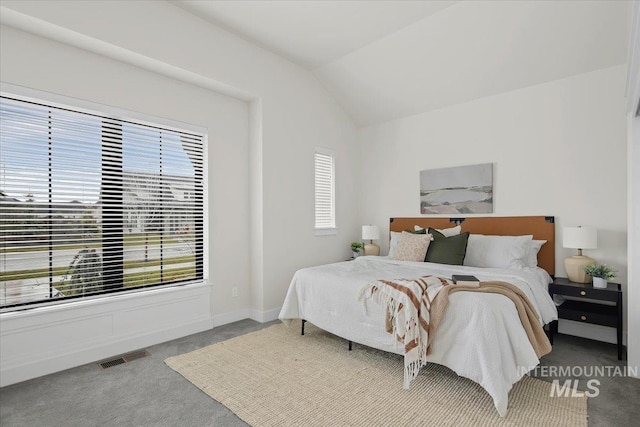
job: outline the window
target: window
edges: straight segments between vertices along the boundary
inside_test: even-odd
[[[316,234],[320,235],[325,234],[335,234],[336,230],[335,215],[335,155],[329,150],[320,148],[316,148],[314,155],[315,173],[315,224]]]
[[[161,285],[185,283],[203,278],[203,136],[187,132],[24,100],[11,96],[2,96],[0,103],[0,308],[4,311]]]

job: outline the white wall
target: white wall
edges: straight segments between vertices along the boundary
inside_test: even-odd
[[[100,48],[105,52],[115,52],[123,58],[136,56],[184,71],[184,77],[216,82],[220,88],[234,94],[251,94],[261,107],[261,159],[251,161],[260,163],[262,176],[255,177],[256,169],[251,167],[252,203],[262,199],[262,207],[251,205],[252,226],[260,221],[254,218],[261,210],[263,225],[262,248],[251,248],[258,260],[252,260],[252,267],[263,269],[251,271],[252,286],[264,296],[249,308],[258,319],[275,318],[293,273],[299,267],[342,259],[349,254],[349,242],[357,236],[358,214],[351,201],[357,189],[356,131],[354,125],[325,90],[309,72],[265,50],[193,16],[167,2],[147,2],[5,1],[2,20],[65,40],[70,43],[106,44]],[[336,152],[338,177],[337,210],[338,236],[315,237],[313,227],[313,150],[315,146],[329,147]],[[245,286],[239,292],[247,294],[252,287]]]
[[[627,102],[629,150],[629,256],[629,285],[628,289],[629,307],[640,308],[640,116],[637,111],[640,106],[640,2],[633,2],[629,18],[629,40],[627,80]],[[640,310],[635,309],[627,311],[627,318],[630,326],[627,349],[628,367],[640,368]]]
[[[0,342],[2,385],[83,363],[210,328],[213,324],[213,315],[246,308],[249,302],[246,294],[236,299],[223,300],[233,286],[246,286],[249,281],[248,180],[248,106],[245,102],[165,77],[75,48],[3,26],[0,35],[2,55],[0,74],[4,82],[144,114],[207,128],[209,133],[207,151],[209,242],[205,255],[208,261],[208,278],[211,285],[193,289],[159,290],[146,295],[113,298],[17,313],[3,314]]]
[[[640,306],[640,116],[637,111],[640,106],[640,2],[632,2],[630,9],[629,30],[627,94],[628,131],[628,179],[629,184],[628,201],[628,224],[629,232],[628,239],[629,251],[628,255],[629,265],[628,307],[635,308],[627,310],[627,316],[629,328],[628,347],[628,367],[640,368],[640,311],[636,308]]]
[[[264,298],[253,307],[261,315],[280,306],[292,274],[300,266],[340,259],[349,253],[348,244],[357,234],[357,215],[350,200],[356,192],[356,131],[350,120],[309,72],[271,53],[208,23],[166,2],[62,1],[5,1],[2,21],[72,43],[103,44],[102,51],[125,59],[138,57],[154,63],[184,71],[185,78],[219,83],[220,90],[249,96],[261,103],[261,159],[262,177],[254,178],[255,168],[250,169],[250,182],[261,188],[251,190],[261,194],[262,207],[251,206],[251,215],[262,209],[264,231],[262,253],[254,256],[263,257],[263,271],[252,271],[252,280],[259,282],[262,275]],[[337,173],[340,180],[337,197],[338,236],[318,238],[313,233],[313,170],[310,166],[315,145],[335,149],[337,157]],[[240,290],[246,293],[249,287]]]
[[[293,274],[298,268],[342,259],[350,253],[349,244],[359,233],[358,211],[353,199],[357,193],[357,137],[354,125],[309,72],[271,53],[207,23],[166,2],[2,1],[2,44],[1,79],[6,82],[204,126],[209,129],[209,214],[210,236],[209,252],[212,316],[215,325],[250,317],[262,321],[276,318]],[[314,232],[313,153],[317,145],[335,150],[337,166],[337,235],[316,237]],[[240,288],[238,298],[230,297],[233,286]],[[17,323],[12,335],[24,332]],[[10,327],[4,317],[2,323],[3,331]],[[152,314],[143,321],[154,324]]]
[[[367,169],[366,180],[363,172],[361,207],[362,222],[376,224],[386,230],[390,216],[419,216],[419,170],[480,163],[494,163],[494,214],[500,216],[513,215],[555,215],[557,237],[565,225],[589,225],[598,228],[598,249],[584,252],[602,263],[612,264],[620,271],[616,280],[626,285],[627,252],[626,247],[627,216],[626,189],[626,131],[624,106],[625,66],[617,66],[498,95],[361,129],[358,136],[362,146],[362,163]],[[594,326],[589,329],[589,336],[615,342],[615,329]],[[564,276],[563,259],[573,251],[562,248],[559,237],[556,246],[556,276]],[[570,322],[561,322],[561,331],[579,333]],[[383,253],[389,244],[383,242]]]
[[[630,186],[629,197],[629,276],[627,317],[629,326],[628,345],[628,367],[635,367],[636,371],[640,371],[640,310],[637,309],[640,305],[640,116],[629,117],[629,182]]]

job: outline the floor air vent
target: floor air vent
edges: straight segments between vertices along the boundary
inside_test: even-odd
[[[101,368],[105,369],[114,366],[126,363],[144,357],[148,356],[150,354],[145,350],[138,350],[140,351],[135,351],[127,354],[116,357],[112,359],[100,362],[98,364]]]
[[[126,362],[122,357],[98,363],[100,364],[98,365],[104,369],[121,364],[126,363]]]

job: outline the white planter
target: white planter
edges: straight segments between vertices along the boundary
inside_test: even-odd
[[[608,284],[608,283],[607,279],[597,277],[593,277],[593,287],[596,288],[606,288]]]
[[[353,257],[353,258],[357,258],[360,254],[359,252],[352,251]]]

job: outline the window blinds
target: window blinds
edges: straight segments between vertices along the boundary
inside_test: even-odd
[[[41,104],[3,96],[0,101],[0,307],[5,309],[33,304],[49,303],[151,286],[178,283],[202,278],[203,252],[203,136],[180,131]]]
[[[314,155],[315,169],[315,229],[331,229],[336,227],[335,220],[335,158],[332,152],[322,149],[317,148]]]

